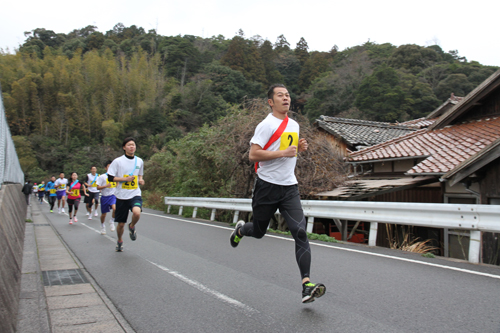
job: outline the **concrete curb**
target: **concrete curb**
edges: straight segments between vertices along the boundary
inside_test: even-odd
[[[45,204],[41,205],[32,203],[31,207],[33,223],[26,223],[25,251],[23,258],[23,266],[17,331],[24,332],[135,332],[116,308],[60,237],[52,226],[49,219],[40,209],[49,207]],[[48,272],[61,275],[74,270],[81,272],[85,281],[80,281],[58,285],[53,284],[50,278]]]

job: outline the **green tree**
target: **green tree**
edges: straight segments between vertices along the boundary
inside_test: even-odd
[[[277,53],[286,52],[290,51],[290,45],[283,34],[281,34],[281,35],[277,37],[276,44],[275,42],[274,48]]]
[[[247,80],[259,82],[263,84],[267,84],[265,68],[257,48],[252,42],[246,40],[240,36],[234,36],[226,53],[221,60],[221,64],[242,72]]]
[[[311,85],[308,90],[309,97],[304,108],[305,113],[311,122],[321,115],[334,116],[340,116],[341,114],[348,113],[354,108],[354,104],[357,92],[364,78],[372,73],[372,61],[364,48],[357,48],[355,49],[348,49],[338,54],[340,61],[336,63],[337,57],[333,59],[334,63],[332,70],[317,78]]]
[[[28,138],[24,136],[12,136],[19,162],[24,173],[28,172],[39,166],[35,153]]]
[[[362,82],[356,94],[356,98],[355,105],[371,120],[379,121],[394,122],[398,120],[403,120],[403,115],[406,95],[400,84],[400,78],[397,72],[391,67],[384,65],[375,70],[372,75],[366,77]]]
[[[264,66],[267,86],[269,86],[275,83],[285,82],[284,81],[283,77],[279,71],[277,70],[275,61],[277,57],[277,55],[273,49],[272,43],[266,39],[259,48],[259,52]]]
[[[314,80],[319,77],[321,74],[325,73],[330,69],[330,65],[332,58],[331,54],[326,52],[321,52],[313,51],[310,55],[304,64],[300,73],[298,80],[298,84],[301,91],[306,91]]]
[[[465,74],[449,74],[445,79],[441,81],[436,88],[436,94],[439,99],[444,101],[449,97],[452,92],[457,96],[466,96],[474,87],[474,85],[470,83]]]
[[[309,58],[309,54],[308,50],[309,48],[307,43],[303,37],[301,37],[294,50],[294,53],[297,58],[302,66],[304,65]]]

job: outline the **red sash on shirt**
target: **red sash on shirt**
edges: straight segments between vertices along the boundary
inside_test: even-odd
[[[287,126],[289,118],[287,114],[284,120],[283,118],[283,120],[278,128],[271,137],[267,144],[264,146],[263,150],[267,150],[271,144],[275,142],[278,138],[280,138]],[[255,165],[255,171],[257,174],[258,167],[258,163],[260,162],[256,162]]]

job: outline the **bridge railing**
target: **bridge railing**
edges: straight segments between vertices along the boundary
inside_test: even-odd
[[[24,184],[24,174],[21,168],[19,161],[11,135],[8,123],[6,118],[1,91],[1,85],[0,88],[0,189],[3,183],[17,183]]]
[[[314,218],[324,218],[359,221],[364,221],[370,223],[368,246],[376,246],[378,223],[384,223],[428,227],[466,230],[470,231],[469,254],[469,262],[479,263],[481,244],[481,232],[500,232],[500,205],[441,204],[386,202],[302,200],[302,205],[307,221],[307,231],[312,232]],[[179,215],[182,215],[183,207],[194,207],[192,218],[196,218],[198,208],[212,209],[211,220],[215,220],[215,213],[217,209],[234,211],[233,221],[237,222],[239,212],[252,212],[251,199],[221,198],[175,197],[164,197],[169,213],[171,206],[180,206]]]

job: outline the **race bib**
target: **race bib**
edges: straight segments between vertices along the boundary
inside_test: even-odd
[[[71,191],[71,196],[77,196],[75,197],[79,196],[79,194],[80,190],[78,189],[74,189],[72,190]]]
[[[284,132],[281,136],[280,146],[280,150],[284,150],[288,148],[290,146],[296,146],[298,151],[298,143],[299,139],[298,137],[298,133],[294,132]]]
[[[90,186],[93,187],[97,187],[97,184],[95,182]]]
[[[136,175],[134,175],[134,180],[133,180],[130,182],[123,182],[122,185],[122,189],[133,190],[138,188],[138,176]],[[125,175],[122,177],[129,177],[129,175]]]
[[[56,189],[50,189],[50,194],[55,194],[56,193]]]
[[[116,188],[116,182],[109,182],[108,178],[107,180],[106,178],[106,185],[109,184],[111,184],[110,188]]]
[[[65,184],[61,184],[60,186],[59,184],[59,189],[61,190],[65,190],[66,189],[66,185]]]

